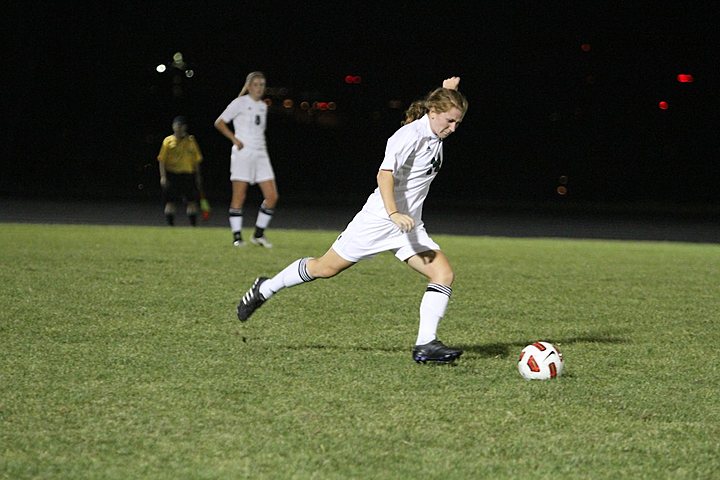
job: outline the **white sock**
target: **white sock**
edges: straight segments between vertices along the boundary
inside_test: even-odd
[[[259,209],[256,222],[256,227],[262,229],[267,229],[272,219],[274,213],[274,209],[269,209],[265,207],[265,203],[263,202]]]
[[[260,287],[260,292],[266,300],[283,288],[291,287],[299,284],[309,282],[315,279],[307,271],[306,264],[310,257],[306,257],[295,261],[289,265],[275,276],[262,283]]]
[[[242,222],[243,218],[242,213],[242,209],[238,209],[230,208],[229,211],[229,221],[232,233],[239,232],[242,230]]]
[[[434,283],[429,283],[420,305],[420,321],[416,345],[424,345],[436,339],[436,332],[440,321],[444,315],[452,292],[451,287]]]

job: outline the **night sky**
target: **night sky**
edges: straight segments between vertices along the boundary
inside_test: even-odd
[[[14,196],[160,198],[155,156],[175,114],[185,114],[205,156],[206,187],[211,198],[229,198],[229,142],[213,129],[213,121],[240,90],[246,73],[260,69],[266,74],[273,104],[266,134],[281,196],[325,202],[370,193],[387,138],[399,127],[403,109],[451,75],[462,76],[461,88],[471,103],[464,123],[445,144],[445,165],[432,190],[438,200],[457,204],[565,202],[632,205],[652,203],[716,206],[720,204],[719,61],[720,35],[715,33],[720,7],[691,2],[653,5],[649,2],[233,2],[37,2],[11,7],[6,15],[3,93],[4,119],[1,194]],[[181,51],[193,77],[172,67],[162,74],[154,70],[159,63],[171,64],[173,53]],[[337,103],[335,112],[299,110],[301,101]],[[344,83],[346,74],[362,77],[358,86]],[[692,74],[693,83],[677,82],[680,73]],[[293,99],[294,109],[281,108],[284,99]]]

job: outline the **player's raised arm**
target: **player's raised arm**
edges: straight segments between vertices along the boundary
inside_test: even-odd
[[[449,78],[448,78],[443,81],[442,86],[444,88],[453,90],[457,90],[459,85],[460,79],[460,77],[454,76]]]

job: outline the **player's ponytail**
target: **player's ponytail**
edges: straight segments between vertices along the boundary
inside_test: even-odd
[[[255,72],[252,72],[247,75],[245,83],[240,92],[238,96],[242,96],[248,93],[248,89],[251,82],[256,78],[265,78],[265,76],[263,72],[257,71],[253,71]]]
[[[405,120],[400,124],[404,125],[412,122],[422,117],[431,110],[439,112],[446,112],[455,106],[464,116],[469,106],[468,102],[464,96],[457,90],[444,88],[438,88],[428,94],[426,98],[412,103],[405,113]]]
[[[425,100],[416,100],[409,106],[405,113],[405,120],[401,122],[401,126],[412,122],[420,118],[425,115],[428,111]]]

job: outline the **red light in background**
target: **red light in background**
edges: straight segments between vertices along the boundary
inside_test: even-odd
[[[358,75],[346,75],[344,78],[344,82],[347,84],[361,84],[362,82],[362,77]]]
[[[662,110],[666,110],[670,107],[669,106],[668,102],[664,101],[660,101],[658,104],[658,107]]]
[[[681,83],[690,83],[694,82],[694,78],[693,75],[689,74],[678,74],[677,77],[677,81]]]
[[[582,43],[581,46],[582,51],[585,52],[589,52],[591,49],[591,45],[588,43]]]

